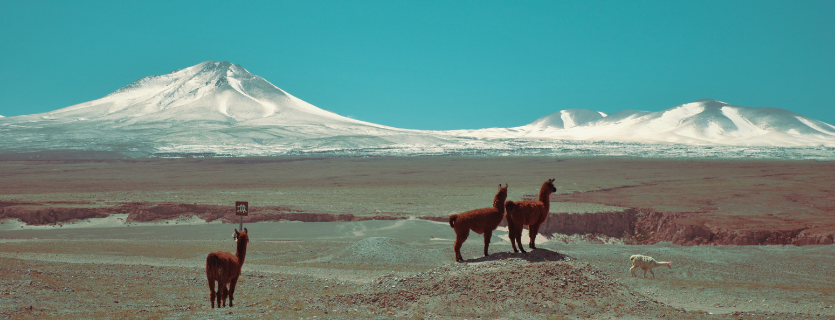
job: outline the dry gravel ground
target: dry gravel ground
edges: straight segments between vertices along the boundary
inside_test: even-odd
[[[738,319],[835,318],[835,293],[832,284],[835,277],[835,246],[698,246],[597,244],[581,237],[561,237],[539,244],[540,248],[527,254],[510,253],[510,244],[500,238],[507,233],[496,231],[489,257],[480,257],[483,243],[473,236],[463,247],[466,263],[454,263],[451,239],[455,233],[447,225],[421,220],[393,221],[325,223],[262,223],[246,225],[253,237],[236,293],[235,308],[210,309],[204,270],[205,257],[208,252],[234,250],[230,232],[235,225],[160,226],[135,229],[147,237],[139,240],[129,232],[111,232],[120,228],[76,229],[100,236],[85,238],[81,232],[70,234],[60,228],[35,232],[7,231],[0,233],[0,270],[0,318],[178,318],[306,318],[356,319],[361,318],[485,318],[544,319],[609,318]],[[629,255],[638,253],[673,262],[673,269],[656,269],[657,279],[631,278]],[[329,240],[312,231],[310,236],[288,230],[306,228],[333,234]],[[225,235],[206,236],[205,230],[229,230]],[[359,236],[350,230],[364,230]]]
[[[455,263],[452,248],[454,233],[448,224],[419,220],[294,223],[247,223],[252,239],[233,308],[210,309],[204,266],[208,252],[234,250],[231,224],[206,224],[181,216],[195,225],[146,225],[92,228],[71,219],[51,226],[0,225],[0,318],[195,318],[325,318],[348,319],[375,318],[463,318],[559,319],[563,318],[784,319],[835,319],[835,246],[676,246],[663,243],[642,246],[624,245],[616,239],[557,235],[527,255],[512,253],[504,231],[494,232],[489,257],[481,257],[482,239],[473,233],[462,249],[466,263]],[[559,201],[551,204],[559,212],[609,212],[632,206],[679,213],[710,213],[712,218],[737,217],[747,222],[814,223],[819,228],[833,228],[833,162],[790,161],[696,160],[419,157],[415,158],[307,158],[0,161],[0,211],[19,212],[83,212],[135,203],[186,205],[223,205],[248,200],[252,209],[274,206],[315,215],[351,214],[360,217],[440,217],[490,205],[497,183],[510,183],[509,200],[532,196],[546,178],[558,178]],[[632,278],[629,272],[631,254],[645,254],[673,262],[673,269],[656,269],[657,279]]]

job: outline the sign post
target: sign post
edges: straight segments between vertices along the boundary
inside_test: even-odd
[[[249,209],[248,208],[248,202],[236,201],[236,206],[235,204],[236,210],[235,209],[236,215],[240,217],[240,223],[239,230],[243,230],[243,216],[248,216]]]

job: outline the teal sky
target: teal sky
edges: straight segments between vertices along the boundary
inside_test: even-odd
[[[237,63],[288,92],[323,109],[354,118],[395,127],[422,129],[457,129],[519,126],[562,109],[584,108],[607,112],[629,109],[657,111],[703,98],[717,99],[739,106],[783,108],[835,125],[835,1],[430,1],[0,1],[0,58],[5,76],[0,77],[0,116],[41,113],[100,98],[140,78],[191,66],[207,60]]]

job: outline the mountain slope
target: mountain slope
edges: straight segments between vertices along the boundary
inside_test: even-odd
[[[673,143],[709,145],[762,146],[835,146],[835,126],[788,111],[774,108],[758,108],[734,106],[718,100],[704,99],[656,112],[635,111],[629,110],[608,115],[604,113],[585,109],[568,109],[540,118],[525,126],[512,128],[500,128],[451,131],[454,135],[486,138],[537,138],[651,143]]]

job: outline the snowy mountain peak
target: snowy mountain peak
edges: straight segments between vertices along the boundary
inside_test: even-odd
[[[554,128],[560,128],[565,129],[583,125],[600,120],[609,115],[602,112],[586,109],[566,109],[538,119],[529,125],[545,128],[549,127]]]
[[[728,107],[734,107],[726,102],[712,99],[701,99],[696,101],[684,104],[665,110],[665,112],[670,112],[677,115],[682,114],[694,115],[705,112],[711,113],[712,112],[717,112],[723,108]]]
[[[316,123],[341,122],[366,125],[371,124],[341,116],[318,108],[291,95],[239,65],[228,62],[207,61],[187,68],[176,70],[168,74],[144,77],[100,99],[50,112],[43,116],[58,121],[68,121],[78,119],[109,121],[121,127],[163,122],[199,122],[231,124],[241,122],[257,121],[261,124],[283,125],[294,123]]]
[[[700,104],[706,107],[719,107],[723,106],[730,105],[730,104],[723,101],[713,99],[709,99],[705,98],[704,99],[700,99],[690,103],[688,104]]]
[[[774,108],[740,107],[722,101],[711,99],[701,99],[656,112],[636,111],[629,110],[607,115],[601,112],[584,109],[569,109],[560,111],[536,120],[528,125],[520,127],[518,131],[529,137],[545,137],[576,140],[597,140],[658,143],[713,144],[744,145],[835,145],[835,126],[830,125],[786,110]]]

